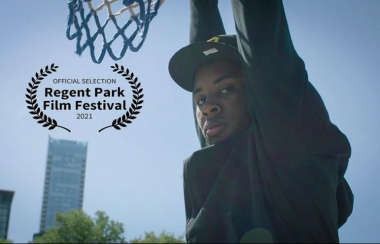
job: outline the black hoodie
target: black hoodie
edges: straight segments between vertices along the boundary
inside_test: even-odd
[[[309,81],[303,60],[297,54],[292,43],[282,2],[278,0],[231,0],[236,27],[239,51],[241,55],[250,102],[252,124],[244,133],[220,144],[206,147],[202,133],[199,129],[195,118],[196,128],[202,149],[194,153],[184,163],[184,187],[187,222],[186,229],[186,237],[188,242],[290,242],[339,242],[338,230],[346,221],[353,209],[353,194],[344,177],[351,151],[350,145],[345,135],[331,122],[321,97]],[[191,0],[191,12],[190,43],[205,41],[215,36],[225,33],[216,0]]]

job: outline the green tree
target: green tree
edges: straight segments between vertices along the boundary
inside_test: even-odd
[[[93,229],[94,240],[96,240],[96,243],[125,243],[125,239],[122,236],[124,232],[124,228],[122,223],[116,222],[112,220],[110,221],[108,216],[103,212],[98,211],[96,214],[95,225]]]
[[[0,244],[4,244],[13,243],[11,240],[8,240],[0,239]]]
[[[164,231],[158,236],[156,236],[154,232],[145,232],[145,238],[142,239],[140,236],[140,238],[131,240],[130,243],[185,243],[183,234],[177,237],[176,237],[171,233],[167,233]]]
[[[124,243],[126,239],[121,235],[125,232],[122,224],[114,221],[110,221],[108,216],[104,212],[98,211],[95,218],[93,219],[80,210],[74,210],[66,213],[57,213],[53,227],[41,237],[37,237],[34,241],[34,243]]]

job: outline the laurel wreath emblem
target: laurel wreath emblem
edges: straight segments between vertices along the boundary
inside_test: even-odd
[[[117,130],[121,130],[121,127],[127,127],[127,124],[131,124],[132,120],[136,119],[136,115],[140,113],[140,111],[138,111],[142,108],[141,104],[145,101],[143,100],[139,100],[142,99],[144,95],[142,93],[143,89],[139,87],[142,85],[140,84],[142,83],[138,82],[138,78],[134,77],[134,73],[130,73],[129,69],[125,70],[123,66],[121,64],[120,68],[116,62],[115,65],[110,67],[114,70],[112,71],[119,74],[127,80],[131,86],[133,94],[133,99],[130,107],[128,111],[122,116],[117,119],[113,120],[112,124],[99,130],[99,133],[104,130],[111,127],[115,128]]]
[[[29,88],[25,89],[27,90],[26,98],[30,100],[26,100],[27,106],[27,107],[30,111],[29,113],[35,116],[32,117],[39,122],[36,123],[42,124],[43,127],[50,127],[47,129],[51,130],[55,129],[57,127],[67,130],[68,132],[72,132],[70,130],[62,126],[58,125],[57,121],[56,120],[49,117],[44,113],[43,112],[38,105],[37,98],[37,90],[40,84],[44,78],[56,71],[59,66],[55,66],[54,63],[50,66],[46,66],[45,69],[40,69],[39,74],[37,71],[34,78],[33,76],[32,78],[32,82],[29,82]]]

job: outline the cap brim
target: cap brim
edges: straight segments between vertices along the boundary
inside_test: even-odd
[[[238,50],[234,47],[222,43],[214,42],[201,42],[197,43],[191,44],[181,49],[173,55],[169,63],[169,72],[172,78],[179,86],[188,91],[191,92],[193,91],[194,76],[197,69],[203,64],[211,60],[218,59],[226,59],[236,61],[240,61],[240,56]]]

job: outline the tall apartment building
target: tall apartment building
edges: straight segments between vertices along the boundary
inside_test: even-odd
[[[14,192],[12,191],[8,191],[0,190],[0,240],[4,238],[4,240],[8,238],[8,233],[10,214],[11,210],[11,206],[14,194]]]
[[[49,138],[46,171],[44,189],[40,229],[40,233],[48,231],[53,225],[55,214],[57,212],[64,212],[75,209],[82,209],[83,201],[85,175],[87,152],[87,148],[88,144],[85,142],[81,142]]]

